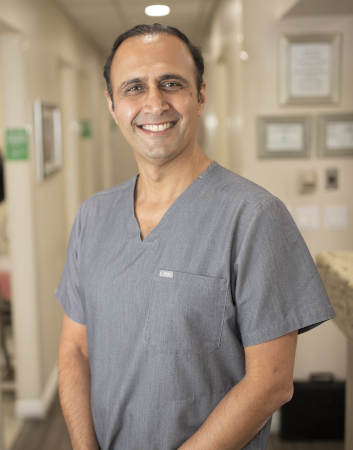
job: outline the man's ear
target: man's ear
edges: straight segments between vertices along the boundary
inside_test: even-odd
[[[112,100],[109,94],[109,91],[106,89],[104,92],[105,95],[107,100],[109,110],[115,122],[118,124],[117,120],[116,119],[114,107]]]
[[[206,84],[204,81],[201,86],[200,92],[198,94],[199,100],[198,104],[199,110],[198,117],[201,117],[203,109],[205,105],[206,100],[205,93]]]

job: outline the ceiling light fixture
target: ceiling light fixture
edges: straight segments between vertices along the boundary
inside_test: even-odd
[[[145,8],[145,14],[149,16],[164,16],[169,14],[170,13],[170,9],[168,6],[164,5],[152,5]]]

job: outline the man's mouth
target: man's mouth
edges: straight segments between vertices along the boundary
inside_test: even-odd
[[[172,122],[168,122],[161,124],[148,124],[138,125],[139,128],[150,131],[157,132],[163,131],[169,128],[172,128],[177,122],[178,121],[174,121]]]

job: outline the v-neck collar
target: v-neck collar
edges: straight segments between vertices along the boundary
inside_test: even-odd
[[[185,205],[194,197],[194,193],[202,178],[215,167],[218,163],[214,161],[181,193],[166,211],[156,226],[148,234],[142,242],[140,228],[135,215],[134,204],[134,200],[136,184],[139,174],[136,174],[131,183],[125,197],[125,208],[124,206],[127,231],[128,238],[130,242],[145,244],[153,243],[156,241],[168,222],[168,219],[179,206],[178,204]]]

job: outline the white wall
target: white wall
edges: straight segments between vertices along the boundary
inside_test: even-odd
[[[219,106],[219,83],[215,75],[221,54],[226,52],[225,60],[228,70],[229,99],[233,98],[227,120],[231,128],[237,129],[238,141],[233,140],[230,129],[229,160],[229,168],[261,185],[280,198],[290,207],[293,215],[297,206],[314,205],[319,206],[321,213],[321,224],[318,230],[301,232],[314,258],[319,251],[353,250],[353,198],[351,194],[353,190],[353,158],[317,158],[316,153],[316,131],[314,122],[311,146],[312,156],[307,159],[258,160],[257,155],[257,117],[263,115],[310,114],[353,112],[353,16],[317,16],[276,19],[276,0],[246,0],[241,8],[239,0],[226,0],[221,3],[212,23],[211,32],[205,48],[210,60],[206,66],[206,96],[208,104],[205,113],[205,122],[214,114],[221,119],[220,108],[227,109],[227,105]],[[282,33],[326,33],[341,32],[343,36],[342,98],[338,105],[280,106],[278,102],[278,41]],[[346,338],[331,321],[299,337],[295,373],[295,379],[304,379],[313,371],[330,371],[340,378],[346,378]],[[346,204],[349,209],[349,229],[332,231],[323,229],[323,209],[325,205]],[[318,175],[318,187],[315,193],[308,195],[298,194],[297,181],[299,169],[315,168]],[[210,126],[206,133],[209,137],[206,152],[216,159],[224,158],[224,145],[219,138],[219,130],[224,129],[224,124],[211,131]],[[339,171],[339,188],[335,191],[324,190],[324,168],[336,167]],[[240,51],[246,51],[249,57],[248,61],[241,61]],[[231,96],[234,91],[238,92],[236,98]]]

